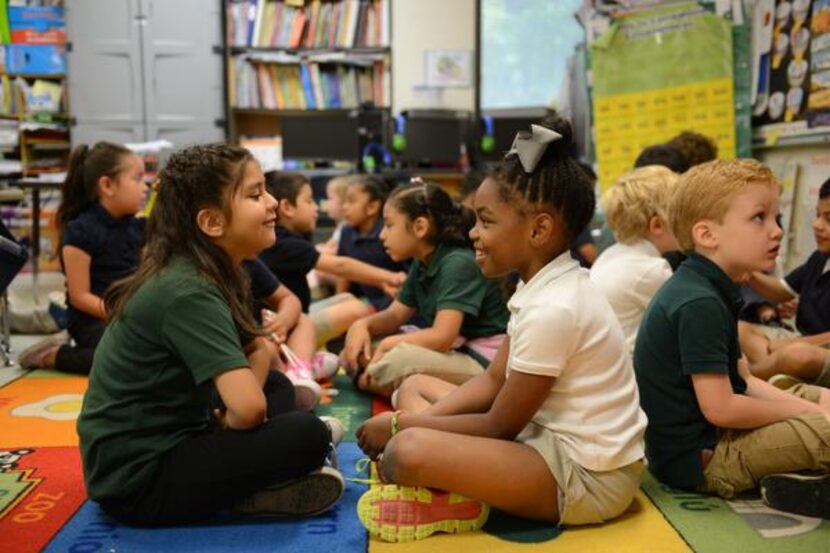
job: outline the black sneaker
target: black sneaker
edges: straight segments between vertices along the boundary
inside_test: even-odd
[[[338,501],[344,492],[345,482],[340,472],[328,466],[324,466],[300,478],[273,484],[255,493],[239,502],[234,508],[235,512],[251,515],[286,517],[303,517],[316,515],[326,511]]]
[[[830,519],[830,475],[811,476],[791,473],[785,474],[775,474],[764,477],[760,483],[760,490],[764,502],[771,508],[808,517]]]

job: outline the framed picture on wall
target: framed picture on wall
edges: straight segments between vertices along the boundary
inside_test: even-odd
[[[472,51],[466,50],[426,50],[425,55],[425,83],[427,87],[448,88],[468,88],[472,86]]]

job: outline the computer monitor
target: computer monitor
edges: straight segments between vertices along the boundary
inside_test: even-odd
[[[493,132],[495,144],[493,151],[484,155],[488,158],[494,158],[501,159],[510,149],[517,133],[522,130],[529,131],[531,124],[537,124],[541,121],[542,117],[493,117]]]
[[[407,118],[405,130],[406,148],[400,155],[401,161],[418,164],[437,164],[442,165],[459,163],[462,153],[462,144],[466,143],[468,126],[466,117],[451,116],[411,116]]]
[[[286,113],[281,119],[282,129],[283,158],[300,160],[355,161],[359,158],[359,141],[357,112],[345,112],[318,114],[312,113],[295,115]]]

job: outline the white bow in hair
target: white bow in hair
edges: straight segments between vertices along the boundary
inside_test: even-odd
[[[518,131],[510,150],[507,155],[517,154],[523,169],[527,173],[532,173],[546,150],[549,144],[562,138],[561,134],[540,125],[532,124],[531,131]]]

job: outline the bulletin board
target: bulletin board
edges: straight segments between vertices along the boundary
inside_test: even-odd
[[[690,2],[654,10],[619,21],[592,45],[591,54],[595,132],[600,182],[603,190],[632,167],[637,155],[645,147],[666,141],[684,130],[696,130],[716,141],[720,158],[731,158],[736,156],[736,142],[733,67],[733,51],[731,22],[707,11],[696,3]]]

